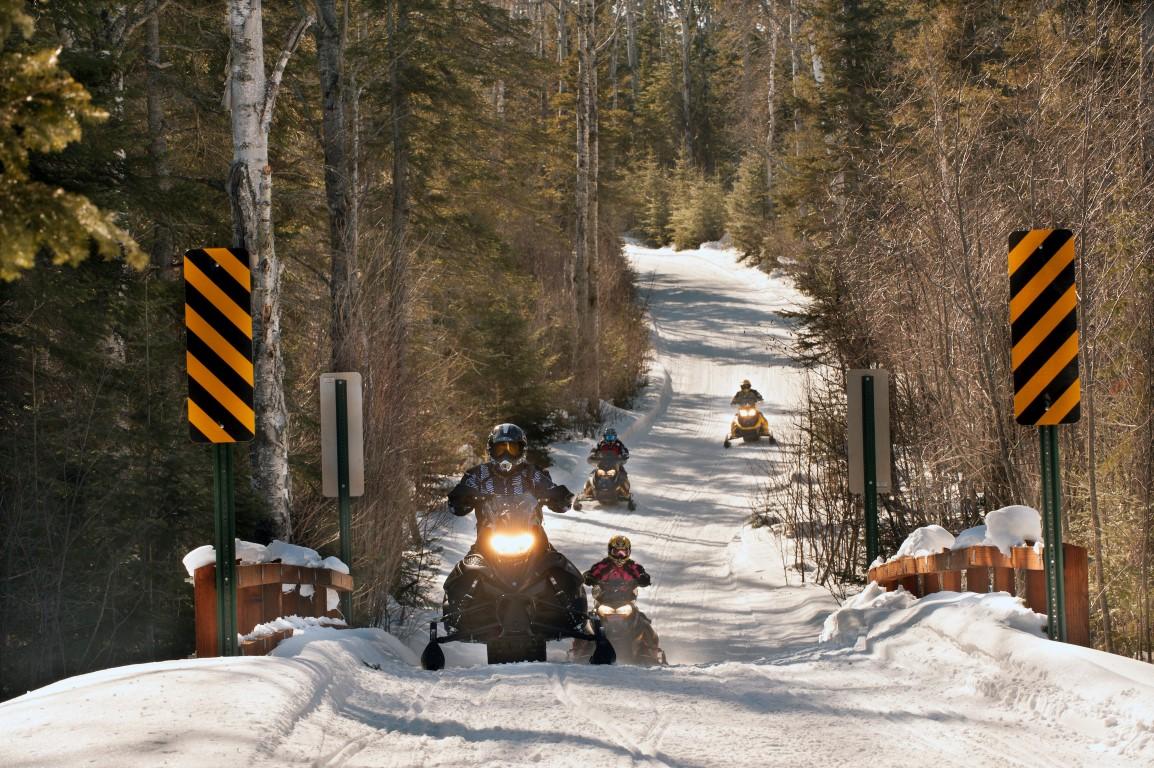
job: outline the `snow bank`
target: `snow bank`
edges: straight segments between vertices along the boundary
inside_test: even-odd
[[[907,537],[898,550],[887,562],[891,562],[906,556],[919,557],[940,553],[943,549],[951,549],[955,542],[955,537],[942,527],[937,525],[930,525],[916,529]]]
[[[859,638],[865,635],[870,627],[895,611],[905,609],[916,602],[916,598],[904,589],[888,592],[872,581],[862,592],[850,598],[842,606],[827,617],[818,639],[822,643],[855,644]]]
[[[347,626],[346,622],[342,619],[326,617],[302,617],[295,615],[278,618],[270,622],[256,625],[250,633],[240,636],[242,640],[253,639],[270,635],[283,630],[293,630],[293,636],[323,627],[342,627]]]
[[[1010,556],[1012,547],[1032,544],[1041,547],[1042,531],[1041,515],[1036,509],[1022,505],[1011,505],[988,513],[985,518],[985,524],[963,531],[956,539],[952,549],[960,549],[976,546],[995,546],[1005,555]]]
[[[241,564],[254,564],[274,562],[313,568],[324,568],[346,574],[350,572],[349,568],[340,558],[333,556],[322,559],[318,552],[309,548],[275,540],[267,546],[252,542],[236,539],[235,544],[237,559]],[[204,545],[188,552],[181,561],[190,577],[200,567],[216,564],[215,548],[211,545]],[[285,591],[291,591],[291,587]]]

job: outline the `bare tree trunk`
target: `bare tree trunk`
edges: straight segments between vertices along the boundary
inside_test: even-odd
[[[1142,498],[1143,537],[1139,578],[1140,604],[1138,608],[1140,627],[1140,646],[1144,645],[1147,661],[1154,661],[1154,631],[1151,613],[1150,581],[1153,576],[1151,568],[1151,539],[1154,526],[1154,409],[1154,376],[1150,375],[1151,363],[1154,359],[1154,335],[1148,328],[1146,336],[1145,360],[1147,375],[1145,380],[1144,407],[1140,410],[1145,416],[1144,464]],[[1154,1],[1147,0],[1143,4],[1141,22],[1141,67],[1140,78],[1142,137],[1143,191],[1148,201],[1154,192]],[[1154,258],[1154,226],[1147,222],[1144,259],[1148,270]],[[1154,277],[1147,282],[1147,296],[1154,296]],[[1153,318],[1154,314],[1148,314],[1147,319]]]
[[[586,377],[584,391],[590,398],[590,408],[595,407],[599,398],[598,311],[598,186],[597,175],[599,171],[596,50],[596,0],[580,0],[578,20],[578,43],[579,49],[577,123],[577,161],[575,254],[573,276],[577,318],[576,351],[575,359],[577,373]]]
[[[636,0],[626,0],[625,4],[626,26],[626,49],[627,63],[630,73],[632,96],[631,110],[635,111],[640,97],[639,90],[640,86],[639,81],[640,74],[639,55],[637,43],[636,14]]]
[[[322,98],[322,137],[326,199],[329,216],[331,324],[331,369],[335,371],[358,371],[362,351],[357,342],[360,337],[353,311],[357,304],[357,250],[358,226],[349,132],[346,118],[347,88],[344,74],[347,18],[338,8],[338,0],[317,0],[318,22],[314,28]]]
[[[776,102],[777,98],[776,75],[779,46],[779,25],[777,19],[777,0],[763,0],[763,6],[769,27],[770,39],[770,57],[767,81],[767,102],[766,135],[764,154],[765,159],[767,190],[766,211],[771,218],[773,215],[774,168],[776,128]]]
[[[149,152],[158,190],[163,197],[170,192],[172,184],[165,131],[160,71],[164,68],[161,58],[158,0],[150,0],[146,25],[147,63],[147,76],[146,81],[149,139]],[[167,221],[157,221],[154,230],[154,239],[151,252],[151,265],[170,275],[174,262],[172,230]]]
[[[681,29],[680,45],[681,59],[681,72],[680,87],[682,107],[682,146],[689,160],[694,163],[694,145],[692,133],[691,90],[690,60],[691,54],[691,45],[694,33],[692,27],[694,21],[693,16],[693,0],[681,0],[678,7]]]
[[[396,246],[401,248],[406,237],[409,212],[408,181],[409,144],[406,129],[408,106],[407,90],[401,82],[402,56],[402,42],[407,30],[407,11],[404,0],[395,0],[390,4],[389,29],[391,55],[389,73],[392,108],[391,123],[393,158],[392,235]]]
[[[291,487],[289,470],[288,415],[284,392],[284,366],[281,345],[280,301],[283,266],[275,254],[272,220],[272,176],[268,158],[268,139],[277,92],[288,60],[313,18],[303,18],[296,26],[270,77],[265,78],[261,0],[229,0],[230,57],[231,63],[227,99],[231,114],[234,155],[228,182],[236,245],[248,249],[252,271],[255,438],[251,446],[252,482],[257,495],[272,518],[280,538],[291,538]]]

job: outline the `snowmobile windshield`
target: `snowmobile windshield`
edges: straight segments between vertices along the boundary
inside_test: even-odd
[[[480,526],[491,530],[504,532],[527,531],[542,524],[542,514],[537,499],[529,494],[488,497],[479,512]]]
[[[538,502],[533,496],[528,495],[490,496],[481,514],[481,537],[492,554],[506,558],[511,557],[518,558],[529,553],[537,540],[537,529],[541,527],[542,516]]]

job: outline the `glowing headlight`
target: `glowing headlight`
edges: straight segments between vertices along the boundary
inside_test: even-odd
[[[633,612],[633,608],[631,604],[626,604],[616,608],[603,604],[597,606],[597,613],[601,616],[606,617],[614,615],[624,616],[628,616]]]
[[[602,469],[597,469],[596,472],[597,476],[601,477],[606,475],[606,471]]]
[[[739,415],[744,418],[748,418],[752,417],[757,413],[756,409],[752,408],[744,408],[739,410]]]
[[[614,477],[616,475],[617,471],[614,469],[609,469],[611,470],[606,470],[605,474],[610,477]]]
[[[528,552],[534,544],[534,536],[530,531],[516,534],[493,534],[490,540],[490,546],[496,554],[506,556],[519,555]]]

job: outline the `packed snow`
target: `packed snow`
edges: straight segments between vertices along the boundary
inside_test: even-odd
[[[985,524],[973,527],[962,532],[957,536],[953,549],[960,549],[976,546],[995,546],[1005,555],[1010,556],[1012,548],[1029,544],[1041,549],[1043,537],[1041,515],[1035,508],[1022,505],[1012,505],[988,513],[985,517]]]
[[[1148,766],[1154,764],[1154,667],[1123,658],[1047,640],[1040,633],[1042,619],[1009,595],[940,593],[920,599],[871,586],[839,608],[830,595],[785,566],[793,561],[792,540],[746,524],[752,499],[768,484],[787,482],[790,421],[803,392],[804,374],[788,357],[793,328],[779,313],[801,301],[787,280],[745,268],[726,250],[673,251],[628,247],[653,319],[655,353],[649,386],[632,411],[613,412],[633,456],[628,467],[640,506],[545,515],[552,542],[583,570],[604,554],[607,538],[621,532],[633,539],[634,556],[654,575],[638,604],[653,620],[672,665],[655,669],[565,663],[565,644],[552,645],[548,663],[486,666],[481,646],[448,644],[449,668],[430,674],[417,666],[423,631],[401,638],[373,629],[310,628],[285,641],[268,657],[172,661],[118,668],[65,680],[0,705],[1,764],[8,766],[514,766],[807,766]],[[750,378],[767,399],[763,409],[782,445],[721,445],[731,414],[729,400],[742,378]],[[553,477],[576,488],[585,479],[588,439],[556,446]],[[455,519],[443,536],[443,573],[465,552],[473,536],[472,519]]]
[[[931,525],[915,529],[903,542],[897,551],[887,562],[893,561],[904,557],[921,557],[938,553],[945,549],[951,549],[955,542],[955,537],[944,528],[938,525]]]

